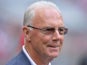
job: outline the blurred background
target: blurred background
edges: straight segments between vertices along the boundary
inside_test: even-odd
[[[87,0],[48,0],[54,2],[59,8],[62,12],[63,17],[65,25],[69,28],[69,31],[67,35],[65,35],[65,38],[63,48],[60,54],[60,56],[52,61],[52,65],[78,65],[80,59],[83,55],[87,53],[87,24]],[[32,3],[36,1],[39,1],[37,0],[0,0],[0,65],[4,65],[11,59],[19,53],[23,44],[23,36],[21,32],[22,32],[21,26],[22,27],[24,13],[27,7]]]

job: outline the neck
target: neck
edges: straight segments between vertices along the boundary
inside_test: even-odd
[[[29,45],[30,44],[26,45],[25,44],[25,48],[28,53],[33,60],[37,65],[49,65],[50,60],[49,59],[48,57],[44,57],[44,55],[41,55],[35,52],[32,47],[31,44]]]

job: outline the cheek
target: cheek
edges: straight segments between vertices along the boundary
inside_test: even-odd
[[[51,41],[51,37],[46,35],[43,35],[41,39],[44,44],[46,44],[50,42]]]
[[[61,37],[61,41],[63,44],[64,40],[64,37],[65,36]]]
[[[43,34],[41,33],[37,33],[37,32],[33,34],[32,37],[32,42],[33,40],[36,44],[37,43],[41,45],[45,45],[44,44],[46,45],[48,41],[49,42],[51,37]]]
[[[36,52],[40,54],[45,54],[46,52],[46,47],[49,41],[50,37],[49,36],[45,36],[40,34],[35,34],[37,33],[33,34],[33,36],[31,38],[32,46],[35,51],[36,49]],[[39,52],[40,52],[41,53],[39,53]]]
[[[62,36],[60,39],[60,43],[62,47],[64,41],[64,37]]]
[[[42,34],[37,32],[33,33],[32,34],[32,35],[30,39],[31,39],[31,42],[37,46],[39,46],[43,45],[46,40],[47,42],[47,38]]]
[[[60,45],[59,52],[60,52],[63,45],[64,39],[64,37],[61,37],[60,41]]]

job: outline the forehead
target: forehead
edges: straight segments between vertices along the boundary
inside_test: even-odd
[[[37,9],[39,8],[35,9],[35,16],[33,20],[33,25],[36,26],[48,26],[46,25],[51,26],[59,26],[64,25],[63,22],[62,16],[61,16],[60,12],[59,12],[55,9],[51,7],[44,7],[42,8],[41,8]]]

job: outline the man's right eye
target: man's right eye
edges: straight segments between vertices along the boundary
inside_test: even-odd
[[[44,30],[48,31],[54,31],[56,29],[52,28],[48,28]]]
[[[53,28],[44,28],[43,31],[45,34],[50,34],[54,33],[55,29]]]

